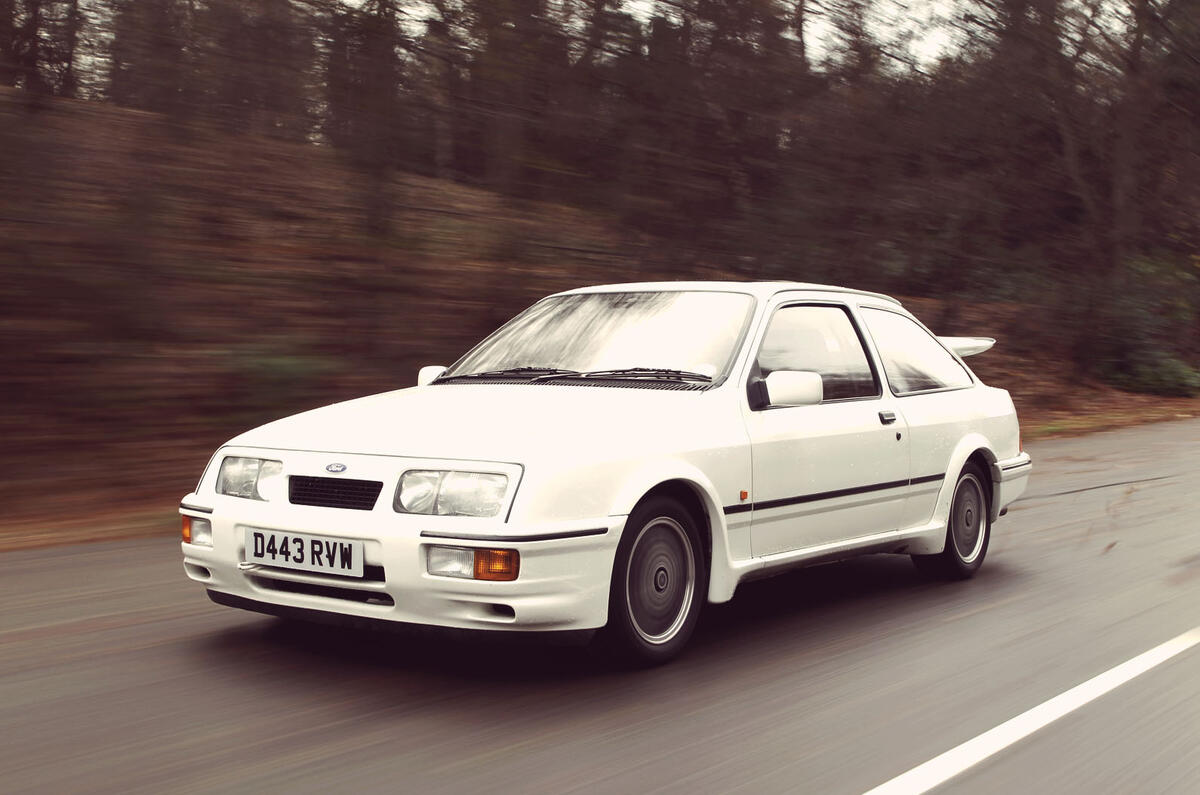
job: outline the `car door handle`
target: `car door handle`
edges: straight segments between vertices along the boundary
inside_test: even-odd
[[[896,414],[892,411],[881,411],[877,413],[882,424],[887,425],[894,423],[896,420]]]

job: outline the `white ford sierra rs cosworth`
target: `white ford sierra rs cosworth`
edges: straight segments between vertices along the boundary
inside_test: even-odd
[[[602,629],[601,638],[632,660],[654,664],[675,656],[691,636],[704,603],[729,601],[740,582],[794,567],[867,553],[904,553],[922,569],[949,578],[970,578],[985,560],[992,524],[1025,489],[1032,464],[1020,447],[1018,421],[1008,392],[982,384],[960,358],[989,349],[993,339],[935,337],[894,299],[868,292],[800,283],[677,282],[589,287],[547,297],[520,314],[449,367],[423,367],[417,386],[320,408],[248,430],[219,449],[182,507],[184,569],[217,603],[286,616],[347,620],[375,619],[463,629],[544,631]]]

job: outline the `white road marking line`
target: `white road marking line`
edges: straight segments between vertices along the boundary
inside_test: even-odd
[[[1200,643],[1200,627],[1196,627],[1097,676],[894,778],[869,791],[866,795],[915,795],[926,792],[1044,727]]]

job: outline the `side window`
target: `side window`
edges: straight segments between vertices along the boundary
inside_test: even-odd
[[[863,307],[862,315],[879,352],[889,382],[896,393],[901,394],[969,386],[972,382],[967,370],[921,326],[909,318],[894,312]]]
[[[779,308],[773,315],[758,355],[758,364],[763,378],[775,370],[815,371],[823,377],[825,400],[879,396],[880,388],[858,335],[846,310],[835,306],[796,305]]]

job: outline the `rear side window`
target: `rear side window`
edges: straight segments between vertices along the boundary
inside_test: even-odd
[[[922,327],[911,319],[895,312],[863,307],[862,314],[879,353],[889,382],[895,394],[902,394],[970,386],[972,381],[964,367],[932,336]]]
[[[758,364],[762,378],[776,370],[812,371],[822,375],[825,400],[879,396],[880,388],[859,337],[846,310],[837,306],[795,305],[780,308],[773,315],[758,356]]]

